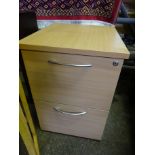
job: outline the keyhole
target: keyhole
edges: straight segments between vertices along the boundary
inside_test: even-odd
[[[119,62],[117,61],[113,61],[113,66],[118,66]]]

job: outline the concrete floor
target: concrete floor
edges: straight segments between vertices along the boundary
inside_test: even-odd
[[[115,94],[113,100],[110,112],[103,135],[103,137],[101,141],[97,141],[89,139],[82,138],[71,136],[56,133],[43,131],[40,129],[38,123],[36,123],[36,128],[38,136],[39,144],[41,155],[134,155],[134,71],[132,70],[123,70],[120,77]],[[25,154],[20,154],[23,155]]]

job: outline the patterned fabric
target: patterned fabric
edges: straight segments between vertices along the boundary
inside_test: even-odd
[[[103,21],[114,22],[115,19],[117,15],[119,6],[120,4],[120,0],[20,0],[19,3],[19,7],[21,11],[31,10],[35,11],[38,19],[85,19],[101,20]]]

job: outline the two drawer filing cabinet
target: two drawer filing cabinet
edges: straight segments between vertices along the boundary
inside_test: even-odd
[[[41,129],[65,134],[100,140],[102,136],[108,115],[115,90],[124,59],[128,59],[129,55],[129,52],[121,39],[114,26],[98,26],[66,24],[53,24],[23,39],[19,42],[22,55],[31,91],[38,117]]]

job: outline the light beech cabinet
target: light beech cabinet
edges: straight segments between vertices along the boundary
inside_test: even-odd
[[[37,32],[21,40],[20,41],[20,47],[30,86],[37,113],[39,119],[40,127],[44,130],[67,134],[72,135],[101,140],[108,115],[115,90],[124,59],[129,58],[129,53],[114,27],[85,26],[77,25],[57,24],[48,27]]]

